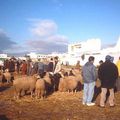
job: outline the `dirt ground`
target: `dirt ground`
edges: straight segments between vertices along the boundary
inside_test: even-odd
[[[38,99],[38,100],[30,98],[30,95],[25,96],[23,97],[19,100],[14,100],[13,95],[13,88],[11,85],[5,84],[4,85],[0,85],[0,120],[120,120],[120,93],[115,93],[116,102],[116,106],[112,108],[111,107],[110,108],[108,103],[106,103],[106,107],[105,108],[101,108],[98,106],[99,104],[100,95],[98,95],[95,102],[96,102],[96,105],[91,107],[85,106],[87,105],[82,105],[82,91],[75,93],[70,93],[66,92],[64,93],[60,92],[56,92],[48,96],[43,100]]]

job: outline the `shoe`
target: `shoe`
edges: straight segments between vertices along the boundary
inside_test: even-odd
[[[115,107],[115,105],[110,105],[110,107]]]
[[[94,103],[90,102],[92,103],[87,103],[87,106],[94,106],[96,104]]]
[[[105,106],[103,105],[97,105],[101,108],[105,108]]]
[[[83,102],[82,104],[85,105],[87,103]]]

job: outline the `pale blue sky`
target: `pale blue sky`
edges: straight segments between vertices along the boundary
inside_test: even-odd
[[[102,45],[107,44],[107,45],[116,43],[120,34],[120,0],[0,0],[0,42],[2,42],[0,49],[1,52],[14,53],[33,51],[41,53],[49,53],[54,51],[59,52],[66,52],[67,50],[66,48],[68,43],[78,42],[81,41],[85,41],[88,39],[94,39],[98,38],[102,40]]]

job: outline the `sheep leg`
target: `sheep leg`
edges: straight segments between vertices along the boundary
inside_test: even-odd
[[[33,91],[31,91],[31,98],[33,98]]]
[[[38,91],[36,89],[35,93],[36,97],[34,98],[38,99]]]
[[[38,90],[38,98],[40,98],[40,90]]]
[[[18,92],[16,98],[17,96],[17,100],[19,100],[20,96],[20,92]]]

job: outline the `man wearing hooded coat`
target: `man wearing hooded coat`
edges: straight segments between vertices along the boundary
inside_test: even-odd
[[[115,59],[109,55],[107,55],[105,59],[105,62],[101,65],[100,66],[98,70],[98,78],[100,79],[101,83],[101,94],[100,103],[100,107],[105,107],[105,104],[107,91],[108,89],[110,93],[109,98],[109,103],[112,108],[114,105],[114,89],[116,81],[116,80],[118,77],[118,71],[117,66],[113,63],[113,59]]]

